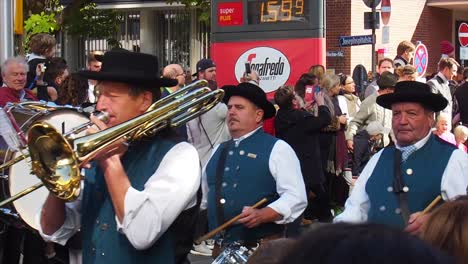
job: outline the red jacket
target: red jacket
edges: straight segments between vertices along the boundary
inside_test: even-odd
[[[16,90],[8,87],[1,87],[0,90],[0,107],[4,107],[8,102],[16,103],[20,102],[20,90]],[[27,89],[22,89],[26,92],[25,93],[24,99],[33,101],[37,101],[38,100],[32,92],[31,90]]]

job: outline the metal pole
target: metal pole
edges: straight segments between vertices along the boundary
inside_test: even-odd
[[[2,62],[8,58],[14,55],[14,46],[13,23],[13,0],[1,0],[0,3],[0,62]]]
[[[372,22],[371,20],[372,26],[372,72],[373,80],[376,76],[376,58],[375,54],[376,40],[376,16],[376,11],[375,0],[372,0],[371,4],[372,8]]]

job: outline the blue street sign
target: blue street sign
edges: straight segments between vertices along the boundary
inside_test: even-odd
[[[372,35],[362,35],[360,36],[341,36],[339,40],[341,48],[342,47],[349,46],[364,45],[368,45],[373,43],[373,40]]]

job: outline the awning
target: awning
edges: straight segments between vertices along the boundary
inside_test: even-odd
[[[468,1],[464,0],[428,0],[427,2],[427,6],[436,7],[453,10],[468,11]]]

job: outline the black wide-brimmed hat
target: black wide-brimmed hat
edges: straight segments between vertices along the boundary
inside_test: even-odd
[[[432,93],[430,86],[424,83],[416,81],[403,81],[396,84],[394,92],[392,93],[381,95],[377,97],[377,103],[383,107],[391,110],[392,104],[402,102],[414,102],[419,103],[435,112],[441,111],[447,106],[448,102],[441,94]]]
[[[123,49],[107,51],[102,58],[102,64],[101,71],[98,72],[86,70],[78,72],[80,75],[89,79],[101,81],[109,81],[126,83],[130,84],[141,85],[152,88],[167,87],[171,87],[177,85],[177,80],[159,77],[159,69],[158,60],[156,56],[148,54],[131,52]]]
[[[269,102],[264,91],[258,86],[254,84],[248,83],[241,83],[237,85],[226,85],[220,88],[226,91],[223,100],[227,104],[229,100],[232,96],[238,96],[246,98],[264,111],[264,120],[272,117],[276,115],[276,110],[273,104]]]

